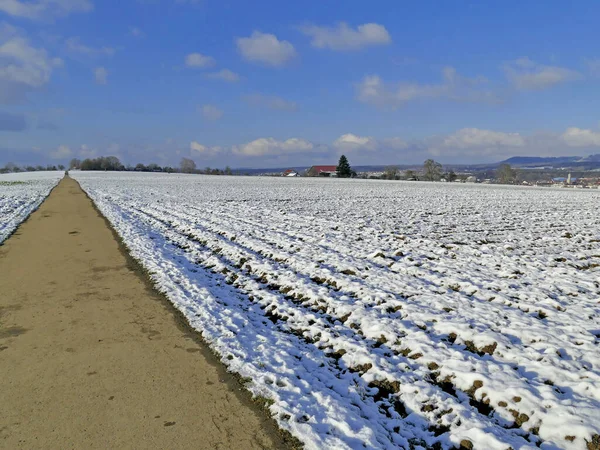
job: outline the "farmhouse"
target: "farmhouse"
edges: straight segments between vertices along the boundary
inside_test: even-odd
[[[282,176],[287,177],[296,177],[299,175],[298,172],[293,169],[287,169],[287,170],[283,172]]]
[[[337,166],[333,165],[316,165],[309,168],[306,172],[307,176],[316,177],[326,177],[337,176]]]

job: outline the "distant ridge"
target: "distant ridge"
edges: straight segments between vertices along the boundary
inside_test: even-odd
[[[500,162],[499,165],[504,163],[514,165],[520,165],[543,164],[554,164],[568,162],[576,162],[582,159],[581,157],[539,157],[519,156],[515,156]]]
[[[544,157],[516,156],[502,161],[497,164],[510,164],[518,167],[545,166],[555,167],[554,168],[567,166],[578,167],[584,167],[595,168],[600,167],[600,154],[594,154],[585,157],[577,156]]]
[[[515,156],[502,161],[489,163],[484,163],[442,164],[446,170],[463,171],[467,172],[474,171],[476,172],[490,170],[495,170],[500,164],[509,164],[514,167],[519,168],[535,168],[539,167],[555,169],[565,169],[572,168],[576,170],[587,170],[600,169],[600,154],[594,154],[586,156],[566,156],[550,157],[528,156]],[[287,166],[280,168],[239,168],[234,170],[235,173],[240,174],[257,175],[261,174],[265,175],[272,174],[281,173],[288,169],[293,169],[302,174],[310,167],[306,166]],[[380,172],[384,170],[386,166],[391,165],[403,170],[409,169],[418,170],[422,167],[422,164],[397,164],[392,163],[385,165],[352,165],[357,172]]]

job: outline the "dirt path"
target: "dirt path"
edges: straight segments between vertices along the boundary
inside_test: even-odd
[[[0,249],[0,448],[88,449],[95,448],[227,449],[286,448],[273,422],[262,415],[236,382],[186,327],[162,298],[149,289],[146,283],[133,269],[110,230],[75,181],[66,177],[42,205]]]

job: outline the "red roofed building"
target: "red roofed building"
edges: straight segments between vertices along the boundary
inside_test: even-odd
[[[317,177],[319,176],[324,177],[337,176],[337,166],[333,165],[317,165],[310,167],[307,171],[307,176]]]
[[[298,176],[298,172],[293,169],[287,169],[287,170],[283,172],[282,176],[287,177],[294,177]]]

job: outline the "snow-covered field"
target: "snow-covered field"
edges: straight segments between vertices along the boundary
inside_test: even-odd
[[[48,172],[26,172],[20,173],[0,174],[0,243],[4,241],[17,227],[20,223],[28,217],[32,211],[36,209],[48,195],[50,191],[64,175],[64,171],[50,171]]]
[[[159,287],[202,334],[232,372],[240,373],[253,393],[266,399],[277,422],[312,448],[464,448],[491,449],[555,448],[600,449],[600,191],[348,180],[222,177],[157,174],[71,173],[79,181]]]

